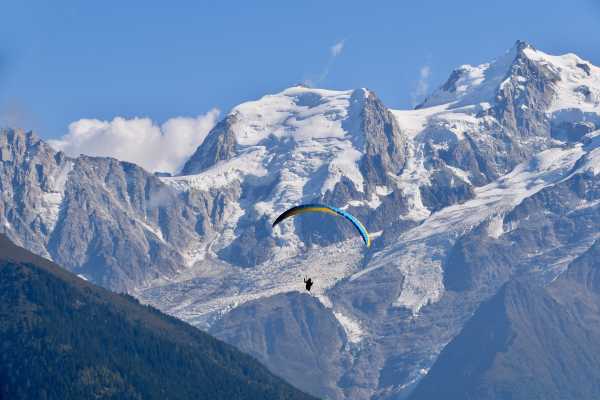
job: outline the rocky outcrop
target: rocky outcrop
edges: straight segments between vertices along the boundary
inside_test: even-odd
[[[361,170],[366,179],[367,192],[373,192],[376,185],[387,185],[391,184],[389,175],[398,175],[402,172],[407,156],[407,137],[400,129],[396,120],[391,113],[376,96],[373,92],[368,92],[362,105],[362,129],[364,133],[365,141],[364,155],[361,161]]]
[[[550,66],[532,59],[525,54],[525,49],[534,49],[527,43],[519,41],[515,44],[514,49],[516,56],[511,65],[506,78],[499,87],[493,112],[500,123],[505,127],[515,136],[521,138],[546,138],[550,137],[549,120],[546,111],[549,107],[556,94],[554,83],[560,79],[560,75]]]
[[[2,158],[0,165],[0,228],[16,243],[44,256],[49,256],[46,246],[58,220],[66,183],[73,168],[73,162],[63,153],[57,153],[34,133],[16,129],[5,129],[0,132],[0,151]]]
[[[231,159],[235,153],[235,148],[236,144],[235,135],[232,127],[236,121],[236,116],[231,114],[218,123],[209,133],[204,141],[196,150],[184,165],[181,171],[181,175],[189,175],[196,174],[214,165],[220,161]]]

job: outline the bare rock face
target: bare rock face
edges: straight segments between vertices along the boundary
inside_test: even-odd
[[[361,168],[366,179],[367,184],[373,191],[376,185],[391,185],[389,174],[399,175],[404,167],[407,156],[407,137],[401,131],[396,120],[391,113],[376,96],[373,92],[369,92],[368,96],[362,100],[362,107],[360,111],[362,116],[362,129],[366,140],[365,153],[361,161]],[[356,98],[356,102],[361,101]]]
[[[232,114],[219,123],[210,131],[205,140],[185,164],[181,172],[184,176],[198,173],[214,165],[220,161],[229,160],[235,155],[235,148],[236,144],[235,135],[232,130],[232,126],[236,121],[236,116]]]
[[[59,223],[51,236],[48,249],[55,260],[71,270],[107,287],[120,290],[125,290],[153,278],[172,275],[186,263],[183,252],[198,235],[195,229],[197,219],[194,212],[168,187],[157,178],[135,165],[111,159],[82,157],[74,161],[74,167],[66,187]]]
[[[473,185],[470,184],[455,176],[452,170],[442,164],[431,175],[429,184],[420,187],[420,194],[424,205],[433,212],[437,211],[453,204],[462,203],[474,197]]]
[[[0,210],[2,217],[2,227],[10,238],[16,243],[44,256],[49,256],[46,246],[59,217],[59,210],[68,176],[74,164],[63,153],[57,153],[33,133],[15,129],[5,129],[0,132],[0,152],[2,156],[0,174],[0,183],[1,195]]]
[[[270,368],[281,376],[291,377],[293,385],[317,396],[329,398],[337,398],[344,394],[342,390],[331,388],[330,382],[339,380],[348,358],[342,352],[346,338],[345,332],[336,319],[318,300],[307,294],[290,293],[283,295],[276,295],[265,301],[247,303],[237,308],[215,324],[210,330],[230,343],[234,343],[243,351],[269,363]]]
[[[556,94],[554,83],[560,80],[560,76],[558,72],[546,64],[535,60],[527,56],[525,49],[534,50],[531,46],[523,42],[517,42],[514,49],[516,54],[507,78],[499,88],[496,98],[496,105],[493,111],[502,125],[519,138],[550,137],[550,121],[545,112],[550,106]]]

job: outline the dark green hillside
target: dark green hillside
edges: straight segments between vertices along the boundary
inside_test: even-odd
[[[83,281],[52,263],[17,247],[0,234],[0,400],[39,399],[228,399],[312,399],[271,374],[254,359],[180,321],[140,304],[130,296],[118,295]]]

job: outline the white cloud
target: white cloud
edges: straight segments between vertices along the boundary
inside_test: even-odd
[[[428,94],[429,86],[429,80],[431,73],[431,69],[429,65],[425,65],[420,68],[419,73],[419,79],[416,86],[415,90],[411,94],[413,106],[417,104],[418,101],[422,100],[422,98]]]
[[[330,51],[332,57],[336,57],[340,55],[343,50],[344,46],[344,42],[343,40],[331,46]]]
[[[70,124],[68,133],[59,139],[48,141],[55,148],[61,150],[72,156],[83,154],[94,156],[107,156],[135,163],[150,171],[156,171],[177,172],[188,158],[202,142],[217,121],[220,112],[214,108],[207,113],[196,117],[178,117],[169,119],[160,126],[156,124],[149,118],[136,118],[128,119],[121,117],[116,117],[111,121],[104,121],[96,119],[81,119]]]

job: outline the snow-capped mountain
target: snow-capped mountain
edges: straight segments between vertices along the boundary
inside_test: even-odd
[[[322,200],[367,215],[378,209],[384,199],[398,189],[394,181],[403,168],[406,158],[406,138],[399,129],[393,116],[373,94],[364,89],[342,92],[306,88],[298,86],[236,107],[223,122],[216,127],[183,168],[184,176],[162,179],[177,190],[192,193],[216,191],[227,199],[225,206],[224,230],[210,248],[222,259],[241,266],[254,266],[272,258],[286,258],[305,251],[305,243],[333,243],[353,232],[342,223],[335,225],[340,232],[332,237],[304,224],[295,228],[292,223],[286,223],[271,232],[270,223],[285,209],[302,202]],[[372,220],[371,228],[377,231],[384,222]]]
[[[226,273],[227,279],[194,273],[193,278],[157,286],[143,292],[141,297],[203,327],[260,358],[295,384],[310,382],[318,394],[336,398],[394,397],[416,382],[482,299],[490,295],[512,275],[537,272],[532,280],[549,281],[562,271],[571,260],[589,247],[598,235],[597,205],[585,189],[573,190],[574,185],[594,186],[597,161],[598,68],[574,56],[549,56],[519,41],[509,52],[492,63],[476,67],[462,67],[416,111],[387,111],[370,91],[334,92],[298,87],[239,106],[215,129],[183,171],[189,175],[170,179],[178,189],[189,193],[215,185],[215,171],[222,177],[234,173],[235,190],[226,202],[237,220],[229,236],[215,241],[213,257],[248,268]],[[358,214],[376,238],[373,250],[366,253],[351,231],[337,224],[333,230],[326,230],[327,221],[316,217],[298,219],[271,234],[268,223],[289,205],[315,200],[326,201]],[[335,329],[326,340],[320,328],[332,313],[345,330],[347,350],[334,357],[317,344],[329,340],[334,349],[341,342]],[[314,276],[320,284],[316,291],[321,309],[304,296],[275,294],[301,289],[299,281],[302,275]],[[301,313],[281,311],[297,309],[301,303],[321,317],[310,320]],[[548,197],[565,198],[559,215],[554,215]],[[252,178],[241,177],[239,164],[251,166]],[[546,237],[539,243],[531,235],[541,230]],[[352,162],[339,169],[337,155]],[[289,358],[305,360],[295,368],[289,366]],[[294,347],[299,342],[307,355],[300,357]],[[316,335],[302,327],[316,324]],[[323,140],[322,126],[332,132]],[[522,211],[532,201],[539,204]],[[590,94],[580,95],[583,85]],[[243,158],[253,153],[252,163]]]
[[[30,134],[10,129],[0,136],[1,221],[9,237],[35,252],[52,258],[73,271],[106,286],[129,292],[169,313],[202,328],[252,354],[290,382],[317,396],[341,399],[389,399],[405,395],[428,370],[443,347],[457,334],[478,305],[516,275],[543,285],[560,275],[571,261],[588,250],[600,234],[599,189],[600,154],[600,69],[572,54],[552,57],[520,41],[509,52],[487,65],[461,67],[415,110],[390,110],[369,90],[334,91],[297,86],[235,107],[209,134],[177,176],[158,178],[129,163],[92,157],[67,158]],[[365,223],[373,238],[373,246],[367,250],[348,223],[328,216],[305,215],[270,228],[275,216],[293,204],[318,201],[350,211]],[[315,278],[314,297],[303,294],[302,276]]]

